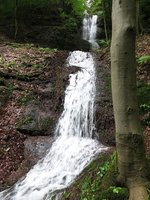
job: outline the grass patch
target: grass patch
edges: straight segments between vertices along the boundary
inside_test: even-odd
[[[35,45],[31,43],[32,44],[26,43],[27,44],[17,43],[10,43],[6,46],[8,46],[12,48],[21,48],[22,47],[31,48],[35,47]]]
[[[55,52],[58,50],[56,48],[52,49],[54,48],[38,47],[37,45],[30,43],[22,44],[24,43],[10,43],[6,46],[8,46],[12,48],[24,48],[24,47],[28,49],[34,48],[35,50],[39,50],[40,52],[47,53]]]
[[[57,49],[47,48],[43,48],[41,47],[37,49],[41,52],[47,53],[56,52],[57,52]]]

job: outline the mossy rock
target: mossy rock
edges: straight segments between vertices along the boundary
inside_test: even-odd
[[[21,132],[22,133],[32,135],[51,135],[53,133],[54,125],[55,124],[54,121],[53,117],[49,116],[46,112],[41,111],[37,105],[28,105],[24,113],[17,122],[17,130]]]

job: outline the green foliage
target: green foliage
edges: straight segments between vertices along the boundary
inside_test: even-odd
[[[99,15],[100,16],[104,15],[103,14],[103,10],[102,5],[103,0],[93,0],[91,7],[88,9],[88,12],[92,14],[96,14],[95,13]]]
[[[121,200],[120,195],[122,195],[122,188],[114,187],[116,186],[111,186],[108,191],[103,189],[102,188],[103,181],[105,182],[106,179],[113,177],[115,168],[116,158],[116,153],[114,153],[111,157],[111,159],[107,161],[100,165],[95,166],[94,164],[93,169],[94,167],[96,171],[95,170],[95,175],[94,179],[92,175],[87,175],[83,181],[81,188],[81,192],[80,199],[83,200],[101,200],[106,198],[107,199],[111,197],[114,197],[111,199],[117,199],[117,195]],[[113,175],[112,174],[113,172]],[[110,175],[111,173],[111,176]]]
[[[110,163],[108,161],[106,162],[101,166],[100,166],[98,171],[97,174],[99,176],[102,178],[105,174],[109,168]]]
[[[98,41],[99,46],[102,47],[109,47],[111,43],[111,40],[106,40],[102,39]]]
[[[1,21],[0,19],[1,32],[8,37],[18,39],[19,39],[22,35],[24,39],[24,34],[28,38],[34,42],[34,37],[36,40],[36,33],[31,36],[32,32],[36,32],[37,26],[45,27],[45,29],[50,26],[57,27],[63,27],[67,30],[72,32],[70,33],[77,33],[79,27],[81,26],[82,18],[85,8],[85,0],[75,0],[77,1],[71,0],[23,0],[19,1],[13,0],[8,0],[4,1],[0,0],[0,15]],[[32,29],[30,33],[29,27]],[[26,31],[23,30],[28,30]]]
[[[142,84],[138,86],[138,99],[139,103],[140,113],[143,117],[142,116],[142,121],[143,125],[148,126],[150,125],[150,86],[146,84]]]
[[[83,15],[83,13],[85,9],[85,0],[79,0],[73,1],[75,0],[70,0],[71,3],[73,8],[74,12],[76,12],[76,14]]]
[[[122,188],[114,186],[109,187],[107,190],[101,192],[97,198],[93,200],[128,200],[128,192],[126,188]]]
[[[62,199],[65,200],[77,199],[84,200],[128,200],[128,190],[125,188],[119,187],[115,185],[115,181],[117,176],[116,157],[116,152],[114,152],[109,158],[105,156],[104,158],[99,158],[91,163],[85,171],[85,172],[81,174],[81,178],[80,178],[74,183],[70,189],[65,191]],[[102,159],[104,159],[102,163],[101,164]]]
[[[50,11],[51,7],[54,7],[54,9],[62,9],[62,11],[66,12],[67,8],[70,8],[69,12],[71,12],[77,15],[82,15],[84,10],[85,10],[85,0],[75,0],[77,1],[71,0],[25,0],[17,1],[17,5],[16,4],[16,0],[4,0],[6,1],[0,0],[0,11],[4,13],[2,14],[8,14],[12,15],[14,14],[14,10],[16,6],[18,7],[18,11],[20,9],[22,10],[28,8],[26,9],[30,9],[32,8],[33,10],[42,9],[49,11]]]
[[[5,59],[4,58],[0,56],[0,65],[1,65],[6,69],[10,67],[12,68],[16,66],[16,61],[15,60],[5,61]]]
[[[54,48],[55,49],[49,48],[44,48],[40,47],[39,49],[38,47],[38,50],[45,53],[55,52],[59,51],[58,50]]]
[[[150,55],[146,55],[139,57],[137,60],[138,63],[141,64],[145,64],[150,63]]]

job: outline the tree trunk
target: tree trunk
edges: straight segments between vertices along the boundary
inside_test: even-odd
[[[107,25],[106,18],[105,9],[104,0],[102,0],[103,14],[104,25],[105,37],[106,41],[108,41],[108,36]]]
[[[140,15],[139,10],[139,0],[136,0],[136,33],[138,36],[140,31],[139,30],[139,18],[140,20],[139,13]]]
[[[118,179],[120,183],[125,184],[129,189],[130,195],[129,200],[148,200],[148,195],[146,190],[146,186],[147,182],[146,175],[147,170],[146,167],[146,158],[145,154],[143,137],[139,119],[138,106],[136,92],[136,72],[135,49],[136,25],[136,0],[113,0],[112,21],[112,34],[111,57],[111,62],[112,90],[114,113],[115,117],[116,135],[116,140],[118,160],[118,167],[119,175]]]
[[[15,0],[15,4],[14,17],[15,23],[14,21],[15,27],[14,39],[16,40],[18,31],[18,25],[17,14],[18,4],[18,0]]]

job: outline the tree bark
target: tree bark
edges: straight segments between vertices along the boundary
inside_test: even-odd
[[[130,195],[129,200],[148,200],[148,196],[146,188],[147,181],[146,177],[147,175],[146,160],[142,130],[140,125],[138,107],[136,92],[136,72],[135,49],[136,27],[136,0],[113,0],[112,19],[112,33],[111,56],[111,66],[112,86],[112,90],[114,113],[115,118],[116,134],[116,139],[118,162],[118,170],[119,174],[118,179],[121,184],[125,184],[129,189]]]
[[[108,36],[107,25],[106,18],[105,9],[104,0],[102,0],[103,14],[104,28],[105,34],[105,38],[107,42],[108,40]]]
[[[17,16],[18,4],[18,0],[15,0],[15,4],[14,17],[14,21],[15,29],[14,38],[16,41],[18,30],[18,23]]]

